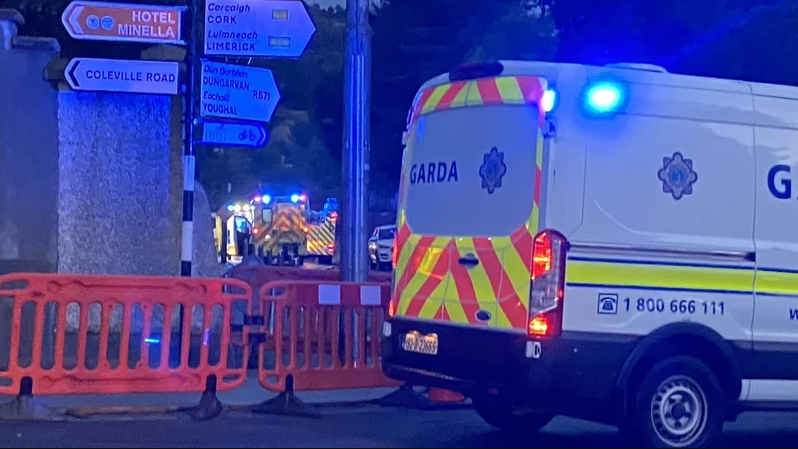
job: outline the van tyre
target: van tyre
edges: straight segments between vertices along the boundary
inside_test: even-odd
[[[476,411],[483,420],[490,425],[504,432],[515,434],[527,434],[537,432],[551,421],[555,416],[550,414],[523,412],[525,413],[514,413],[513,407],[507,404],[503,404],[491,401],[474,401],[474,406]]]
[[[623,429],[634,443],[644,447],[663,448],[689,447],[693,448],[714,447],[720,437],[724,421],[726,401],[724,393],[716,376],[708,366],[694,357],[678,356],[666,359],[656,364],[645,376],[636,392],[632,392],[633,403],[626,424]]]

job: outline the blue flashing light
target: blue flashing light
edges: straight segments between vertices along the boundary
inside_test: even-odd
[[[265,204],[269,204],[271,201],[271,196],[269,195],[263,195],[262,198],[262,203]]]
[[[295,203],[299,202],[300,198],[300,195],[298,194],[292,194],[290,198],[293,203]]]
[[[229,212],[233,212],[234,210],[234,206],[233,204],[229,204],[227,205],[227,209]]]
[[[551,112],[554,108],[556,104],[557,98],[557,94],[555,90],[550,89],[546,89],[543,93],[541,100],[541,106],[546,113]]]
[[[610,113],[616,110],[622,105],[624,98],[624,93],[622,87],[615,83],[603,82],[591,86],[587,89],[585,100],[587,108],[592,112],[601,114]]]

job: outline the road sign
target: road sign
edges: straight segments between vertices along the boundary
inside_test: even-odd
[[[213,62],[202,60],[202,80],[200,96],[201,108],[201,117],[223,117],[246,120],[268,122],[271,118],[280,99],[280,95],[272,71],[267,69]]]
[[[163,6],[83,1],[78,0],[71,3],[62,14],[62,23],[72,38],[76,39],[133,42],[179,44],[183,43],[181,33],[181,14],[185,7],[175,6]]]
[[[256,57],[272,57],[297,58],[301,56],[315,32],[316,28],[303,2],[292,0],[272,0],[264,1],[242,0],[215,0],[206,2],[205,13],[205,55]]]
[[[269,133],[264,124],[260,123],[249,124],[229,122],[215,121],[210,120],[203,122],[202,142],[206,144],[211,144],[259,148],[266,144],[269,138]]]
[[[120,60],[85,58],[73,58],[65,68],[65,76],[68,83],[74,90],[176,95],[179,87],[179,63],[162,61]]]

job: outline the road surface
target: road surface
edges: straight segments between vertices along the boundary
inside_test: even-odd
[[[321,419],[301,418],[230,412],[212,421],[196,422],[179,415],[168,415],[85,419],[62,422],[0,422],[0,448],[60,447],[65,448],[193,447],[213,448],[224,447],[247,448],[278,447],[361,447],[366,448],[439,447],[485,448],[504,447],[615,448],[622,444],[614,428],[570,419],[558,418],[546,427],[538,437],[514,439],[495,431],[482,422],[472,410],[434,411],[371,407],[325,408]],[[798,436],[798,413],[758,414],[742,415],[737,423],[726,424],[724,447],[745,448],[793,447]]]

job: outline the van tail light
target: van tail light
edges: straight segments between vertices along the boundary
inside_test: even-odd
[[[389,302],[388,307],[387,319],[390,319],[394,317],[396,313],[397,309],[398,303],[397,297],[393,293]]]
[[[527,330],[530,337],[555,337],[561,334],[562,328],[565,278],[566,256],[568,244],[567,239],[560,233],[550,230],[545,230],[536,235],[533,245],[533,259],[529,303],[529,316]]]

